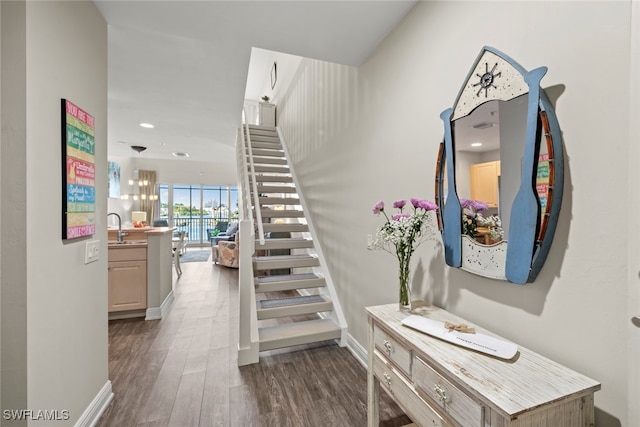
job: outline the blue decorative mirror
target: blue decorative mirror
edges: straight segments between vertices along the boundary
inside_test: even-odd
[[[534,281],[544,263],[553,239],[561,205],[563,184],[563,150],[560,130],[554,110],[540,83],[547,70],[545,66],[528,71],[503,53],[490,47],[484,47],[476,59],[452,107],[440,114],[444,124],[444,142],[440,150],[436,172],[436,201],[439,206],[439,223],[442,233],[447,264],[481,276],[523,284]]]

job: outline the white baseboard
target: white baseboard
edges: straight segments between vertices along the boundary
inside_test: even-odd
[[[83,413],[75,425],[75,427],[92,427],[96,425],[100,417],[113,398],[113,395],[111,381],[108,380]]]
[[[351,352],[354,356],[361,364],[366,370],[368,361],[368,353],[366,349],[355,340],[351,334],[348,334],[347,343],[347,347]]]
[[[168,312],[172,305],[175,299],[173,290],[171,290],[163,302],[160,307],[155,307],[147,308],[145,320],[156,320],[164,318]]]

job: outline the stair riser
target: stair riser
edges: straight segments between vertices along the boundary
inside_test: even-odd
[[[288,163],[286,159],[279,158],[275,157],[258,157],[254,156],[253,161],[254,165],[259,164],[280,165],[287,165]],[[250,162],[248,158],[247,159],[247,164],[251,163]]]
[[[308,224],[276,224],[266,223],[262,225],[265,232],[305,232],[309,231]]]
[[[324,341],[335,339],[339,339],[341,336],[341,332],[339,331],[332,331],[292,338],[276,340],[265,342],[260,342],[259,347],[259,351],[264,351],[287,347],[298,345]]]
[[[259,125],[251,125],[249,126],[250,134],[254,134],[258,135],[261,134],[274,135],[278,135],[277,130],[275,126]],[[246,132],[246,126],[242,129]]]
[[[276,132],[276,128],[275,126],[267,125],[249,124],[248,126],[251,131],[259,131]],[[243,129],[246,129],[246,126],[243,126]]]
[[[261,214],[263,218],[298,218],[305,217],[304,212],[300,210],[261,210]]]
[[[282,150],[266,149],[262,149],[254,148],[256,149],[252,149],[252,154],[255,156],[273,157],[280,158],[284,157],[284,153]],[[249,152],[247,148],[246,153],[246,155],[249,155]]]
[[[258,193],[262,194],[271,193],[282,193],[297,194],[297,190],[296,187],[292,186],[274,186],[268,185],[270,186],[262,185],[264,186],[259,186],[257,187],[258,191]]]
[[[272,144],[272,146],[275,146],[282,147],[282,144],[280,144],[280,140],[277,138],[273,138],[265,136],[257,136],[251,135],[251,146],[256,146],[253,144]]]
[[[250,128],[250,132],[249,132],[252,136],[255,135],[260,135],[275,136],[279,136],[275,127],[268,128],[264,127],[262,128]],[[246,127],[244,130],[246,134]]]
[[[265,142],[257,141],[259,142],[252,141],[251,146],[255,149],[266,149],[282,151],[282,147],[280,143],[269,142]]]
[[[263,283],[256,286],[255,291],[256,293],[279,292],[291,290],[303,289],[316,288],[326,287],[326,282],[324,278],[319,278],[315,279],[303,280],[283,282]]]
[[[260,143],[261,144],[263,143],[275,145],[282,145],[279,138],[274,136],[255,135],[251,135],[251,144],[256,144]]]
[[[291,197],[259,197],[259,201],[260,205],[301,205],[299,198]]]
[[[314,243],[311,239],[301,240],[289,240],[285,239],[281,241],[273,241],[273,239],[266,239],[264,245],[260,245],[259,240],[256,240],[255,247],[256,250],[293,249],[297,249],[314,248]]]
[[[266,309],[257,309],[258,320],[262,320],[274,318],[300,315],[324,312],[333,310],[333,305],[329,300],[328,302],[318,303],[313,303]]]
[[[261,172],[282,173],[287,174],[291,172],[290,171],[288,167],[274,166],[270,166],[254,165],[254,170],[257,172]]]
[[[255,270],[267,270],[276,269],[295,268],[312,267],[316,267],[320,265],[318,258],[306,258],[304,259],[294,259],[276,260],[254,261],[253,265]]]
[[[293,183],[293,178],[290,176],[277,176],[263,175],[259,175],[257,176],[256,177],[256,182],[259,183],[269,182],[272,183]],[[252,181],[250,178],[250,183],[252,183]]]
[[[277,131],[273,128],[271,129],[250,129],[250,132],[249,132],[252,137],[255,136],[266,136],[273,137],[277,138],[278,136]],[[246,135],[246,131],[245,129],[245,133]]]

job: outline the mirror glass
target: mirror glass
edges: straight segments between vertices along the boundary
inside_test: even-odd
[[[480,105],[468,115],[454,121],[452,128],[456,159],[455,168],[457,193],[463,205],[465,200],[482,202],[488,209],[478,211],[477,207],[463,208],[468,217],[478,213],[476,233],[472,235],[479,244],[494,244],[502,240],[507,242],[509,233],[511,205],[520,186],[522,172],[521,168],[526,132],[527,99],[525,94],[508,101],[492,100]]]

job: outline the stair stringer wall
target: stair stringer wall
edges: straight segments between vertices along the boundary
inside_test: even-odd
[[[292,163],[288,150],[288,146],[280,128],[276,127],[277,132],[293,179],[294,185],[298,192],[298,196],[309,230],[308,232],[314,242],[314,250],[320,262],[320,267],[314,267],[313,270],[323,275],[326,282],[326,289],[333,304],[334,308],[330,315],[335,323],[340,326],[341,332],[340,346],[346,346],[348,342],[347,334],[348,330],[346,319],[342,310],[339,297],[336,291],[335,283],[332,279],[327,260],[322,250],[322,245],[315,229],[305,197],[296,175],[295,168]],[[308,291],[302,290],[301,294],[308,294]]]

